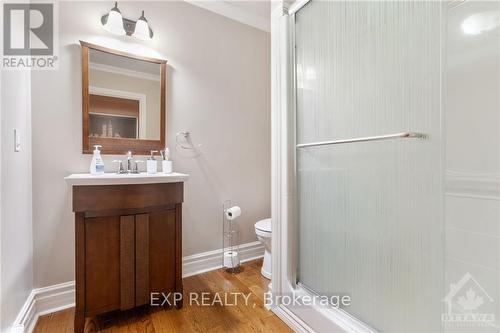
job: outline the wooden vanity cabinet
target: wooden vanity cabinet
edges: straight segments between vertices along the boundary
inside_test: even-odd
[[[83,332],[84,328],[85,318],[116,310],[125,310],[150,303],[150,293],[155,292],[163,293],[176,292],[182,293],[181,212],[183,197],[183,182],[170,183],[122,185],[95,185],[73,186],[73,210],[75,214],[76,256],[76,291],[75,332]],[[183,306],[181,301],[177,306]]]

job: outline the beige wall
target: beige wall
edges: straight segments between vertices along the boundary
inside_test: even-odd
[[[146,110],[144,111],[146,114],[146,134],[143,139],[160,140],[160,82],[158,81],[143,79],[135,77],[102,71],[101,70],[89,69],[89,85],[96,87],[123,91],[142,94],[146,96]]]
[[[184,256],[221,248],[221,209],[224,199],[232,199],[242,207],[243,214],[240,220],[241,243],[257,240],[252,227],[256,220],[270,216],[270,35],[264,32],[183,2],[122,2],[119,7],[125,17],[136,17],[143,8],[156,35],[153,41],[144,43],[125,37],[115,37],[105,32],[99,22],[101,15],[109,10],[110,2],[61,2],[59,8],[59,43],[60,47],[59,70],[34,72],[32,80],[33,127],[33,172],[34,284],[38,287],[74,280],[74,231],[70,189],[62,178],[71,173],[88,172],[90,157],[81,153],[81,73],[79,40],[112,44],[128,50],[148,52],[152,49],[162,54],[168,61],[167,108],[167,140],[173,153],[174,170],[191,174],[185,186],[185,203],[183,211],[183,242]],[[200,156],[176,151],[174,144],[176,131],[191,130],[193,141],[202,144]],[[111,171],[113,157],[106,157],[106,170]]]
[[[31,196],[31,133],[30,84],[30,71],[1,71],[1,142],[1,222],[0,226],[1,242],[1,258],[0,263],[1,271],[0,306],[1,332],[6,332],[8,328],[13,322],[33,287],[33,250]],[[14,127],[20,131],[21,139],[21,152],[14,152]]]

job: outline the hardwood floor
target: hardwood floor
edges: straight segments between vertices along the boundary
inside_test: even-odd
[[[263,298],[269,282],[259,274],[262,260],[256,260],[242,264],[242,271],[236,274],[231,274],[221,269],[183,279],[184,287],[184,306],[180,311],[173,307],[146,307],[124,312],[117,312],[86,320],[85,332],[145,332],[149,333],[172,332],[292,332],[278,317],[263,307]],[[68,333],[73,332],[73,322],[74,308],[40,317],[34,329],[34,333]],[[233,293],[243,293],[236,298]],[[203,306],[203,304],[214,304],[211,306]]]

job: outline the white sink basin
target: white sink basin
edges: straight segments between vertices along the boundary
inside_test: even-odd
[[[167,174],[162,173],[152,174],[143,173],[135,174],[128,174],[106,173],[102,175],[92,175],[88,173],[82,174],[72,174],[64,178],[69,185],[74,185],[78,186],[85,185],[117,185],[140,184],[165,183],[184,182],[189,178],[189,174],[175,173],[176,172]]]

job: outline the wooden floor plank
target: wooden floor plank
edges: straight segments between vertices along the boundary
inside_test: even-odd
[[[144,307],[122,312],[115,312],[86,320],[85,333],[176,333],[235,332],[240,333],[293,332],[280,319],[271,312],[265,309],[263,300],[269,281],[261,276],[260,271],[262,259],[244,263],[240,272],[232,274],[222,269],[190,277],[184,279],[184,306],[180,311],[173,307]],[[34,329],[34,333],[73,333],[73,324],[74,308],[65,310],[40,317]],[[221,295],[225,293],[244,293],[249,300],[246,304],[243,296],[239,296],[237,302],[228,294],[228,306],[219,305],[215,295]],[[214,306],[202,306],[201,293],[207,293],[209,305],[214,301]],[[189,293],[198,293],[198,304],[194,301],[190,304]]]

